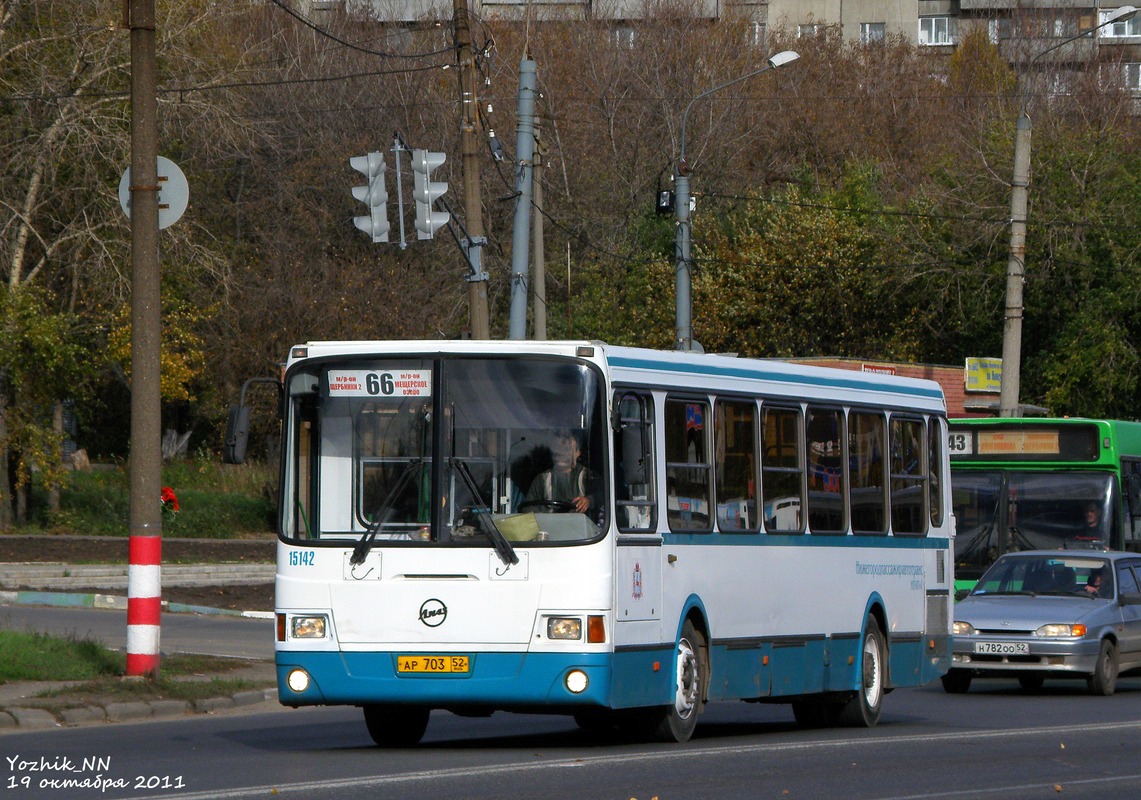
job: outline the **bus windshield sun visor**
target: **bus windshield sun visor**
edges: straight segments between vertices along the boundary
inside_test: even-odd
[[[491,516],[490,509],[485,499],[482,495],[473,477],[467,464],[459,458],[453,457],[449,459],[451,466],[459,475],[477,503],[475,511],[479,526],[492,543],[498,555],[505,565],[510,566],[518,563],[519,559],[513,547],[496,525]]]
[[[416,473],[423,462],[423,458],[411,459],[375,514],[375,520],[354,548],[349,563],[353,565],[358,565],[364,562],[375,540],[392,514],[392,503],[401,493],[412,477]]]

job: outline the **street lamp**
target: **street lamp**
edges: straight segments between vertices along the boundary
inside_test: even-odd
[[[1016,126],[1011,205],[1011,223],[1009,255],[1006,277],[1006,297],[1002,353],[1002,374],[1000,386],[1000,417],[1021,417],[1019,400],[1021,345],[1023,310],[1023,286],[1025,278],[1025,246],[1030,164],[1031,122],[1028,114],[1025,94],[1023,92]],[[1101,27],[1133,17],[1138,12],[1135,6],[1123,6],[1108,14],[1104,21],[1075,36],[1066,39],[1037,54],[1030,62],[1030,69],[1045,55],[1084,36],[1091,35]]]
[[[675,173],[675,217],[676,221],[675,242],[676,272],[676,328],[675,349],[686,351],[693,350],[701,352],[701,346],[692,339],[692,277],[690,265],[690,213],[689,170],[685,155],[687,118],[695,102],[725,88],[798,59],[800,55],[793,51],[782,51],[769,58],[764,67],[707,90],[693,98],[686,107],[682,117],[679,161]]]

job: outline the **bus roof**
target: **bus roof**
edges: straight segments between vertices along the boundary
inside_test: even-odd
[[[290,348],[290,363],[298,359],[381,354],[541,355],[545,354],[584,358],[595,361],[609,370],[613,380],[638,384],[672,384],[708,387],[713,383],[725,386],[725,392],[745,382],[769,383],[775,392],[784,394],[795,392],[808,398],[837,401],[843,398],[882,401],[888,395],[906,398],[906,405],[945,414],[945,399],[940,385],[936,381],[791,363],[776,359],[754,359],[723,355],[614,346],[598,341],[576,340],[361,340],[357,341],[313,341]]]

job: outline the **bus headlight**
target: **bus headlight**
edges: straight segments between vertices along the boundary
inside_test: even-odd
[[[286,683],[290,690],[296,693],[302,693],[308,688],[310,679],[307,673],[302,669],[298,668],[290,671],[287,676]]]
[[[552,617],[547,619],[547,638],[554,640],[582,640],[582,619],[573,617]]]
[[[581,670],[576,669],[571,671],[566,675],[565,682],[566,687],[571,693],[578,694],[586,690],[589,682],[588,676]]]
[[[327,617],[323,615],[309,615],[305,616],[295,616],[291,618],[290,634],[292,639],[321,639],[326,638],[327,624]]]

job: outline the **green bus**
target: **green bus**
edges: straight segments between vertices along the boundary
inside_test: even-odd
[[[1088,549],[1141,550],[1141,422],[1074,418],[973,418],[949,420],[948,447],[950,456],[953,504],[957,532],[954,545],[957,590],[969,589],[985,569],[1004,552],[1033,549]]]

